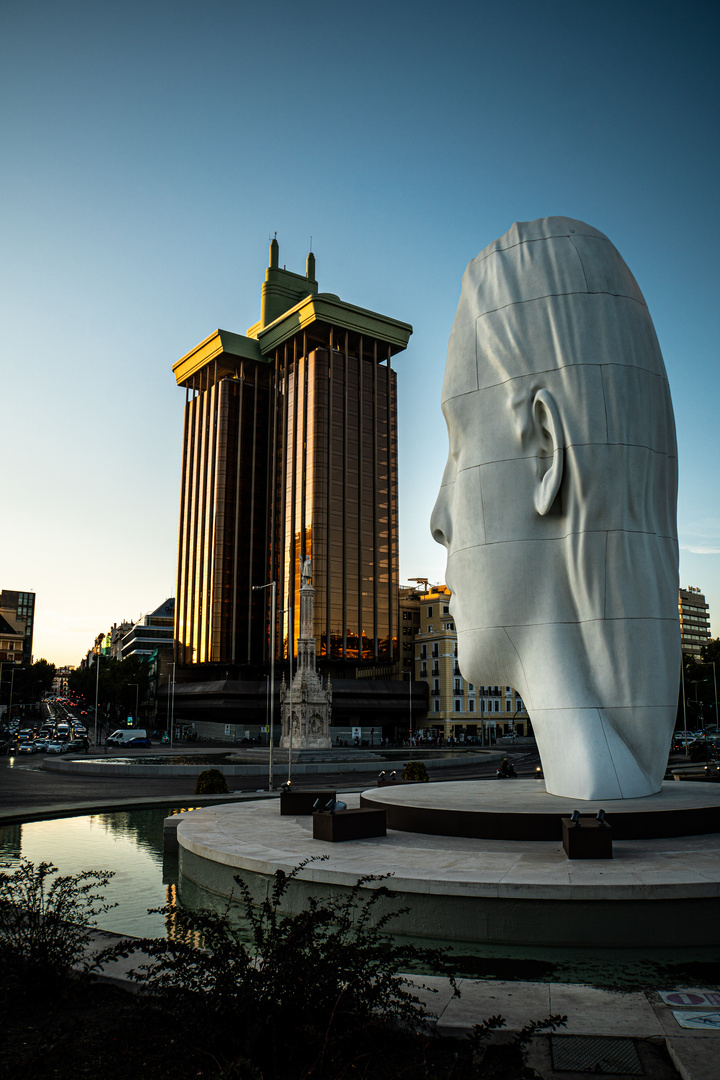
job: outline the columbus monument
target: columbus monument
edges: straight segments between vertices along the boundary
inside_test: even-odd
[[[311,583],[311,558],[300,556],[300,634],[297,644],[297,668],[289,687],[283,681],[280,692],[282,727],[281,747],[288,750],[323,750],[331,748],[330,727],[332,700],[332,690],[329,677],[325,689],[316,669],[316,640],[313,633],[314,599],[315,591]]]

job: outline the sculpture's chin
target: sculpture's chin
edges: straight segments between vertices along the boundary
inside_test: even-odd
[[[616,729],[601,709],[578,709],[541,712],[533,716],[533,725],[543,765],[546,789],[550,794],[587,801],[639,798],[653,795],[661,789],[664,770],[657,768],[652,754],[647,755],[647,761],[631,749],[621,731]],[[665,724],[673,724],[670,716]]]

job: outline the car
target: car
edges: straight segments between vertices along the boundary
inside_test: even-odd
[[[65,753],[68,748],[68,744],[64,740],[54,739],[48,743],[46,752],[49,754],[60,754]]]
[[[31,739],[23,739],[18,742],[17,751],[18,753],[33,754],[38,752],[38,747],[35,741]]]
[[[127,747],[135,746],[144,747],[149,747],[153,745],[150,739],[146,737],[138,737],[129,740],[123,744]]]

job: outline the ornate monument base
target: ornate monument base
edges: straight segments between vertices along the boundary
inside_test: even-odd
[[[316,669],[316,642],[312,632],[313,622],[314,590],[309,581],[310,561],[301,559],[300,618],[300,635],[297,645],[297,669],[288,689],[283,679],[280,691],[282,726],[281,748],[290,751],[293,755],[295,751],[322,751],[331,749],[330,727],[332,691],[329,677],[324,688]]]

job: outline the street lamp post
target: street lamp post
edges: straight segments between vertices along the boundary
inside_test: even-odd
[[[13,699],[14,679],[15,672],[19,670],[25,670],[25,667],[18,667],[14,665],[11,671],[11,684],[9,704],[9,722],[13,721],[12,720],[12,703]]]
[[[4,666],[14,667],[14,661],[10,662],[6,661],[4,662],[0,662],[0,693],[2,693],[2,670]],[[9,712],[8,713],[8,723],[10,719]]]
[[[96,668],[96,683],[95,706],[95,745],[97,748],[98,742],[98,717],[99,695],[99,678],[100,656],[100,651],[99,648],[95,658]]]
[[[172,682],[171,703],[170,726],[170,746],[172,751],[173,746],[174,728],[174,710],[175,692],[176,670],[176,663],[174,660],[172,667]]]
[[[292,606],[286,609],[280,609],[280,614],[289,614],[289,632],[288,641],[289,663],[289,735],[288,758],[288,771],[287,784],[291,783],[292,756],[293,744],[293,723],[292,700],[293,667],[294,653],[294,631],[293,608]]]
[[[409,694],[409,739],[410,745],[412,745],[413,737],[413,728],[412,705],[412,692],[413,672],[412,670],[408,672]]]
[[[138,714],[139,704],[139,684],[135,683],[127,683],[126,685],[130,686],[134,686],[136,689],[136,701],[135,720],[136,724],[139,718]]]
[[[270,723],[269,756],[269,771],[268,790],[273,791],[273,751],[274,729],[274,681],[275,647],[276,601],[276,582],[274,580],[263,585],[253,586],[253,591],[261,591],[269,588],[271,592],[271,632],[270,655]]]

